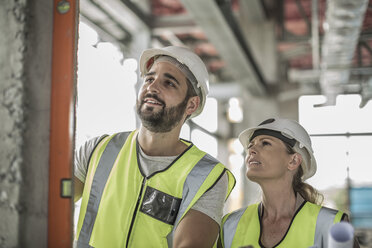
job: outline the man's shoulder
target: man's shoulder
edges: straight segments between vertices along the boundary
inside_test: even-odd
[[[122,132],[118,132],[113,134],[104,134],[87,139],[83,144],[79,146],[80,148],[78,149],[85,151],[90,154],[91,153],[94,151],[98,144],[106,138],[110,136],[125,135],[127,135],[126,136],[135,131],[126,131]]]
[[[98,136],[95,137],[88,140],[87,140],[85,144],[92,145],[96,146],[99,143],[104,139],[107,137],[111,137],[126,136],[126,137],[130,135],[131,133],[135,132],[135,130],[133,131],[128,131],[118,132],[111,134],[105,134]]]
[[[107,134],[103,134],[103,135],[92,137],[94,138],[89,138],[81,145],[79,146],[85,148],[91,147],[94,147],[103,139],[109,135]]]

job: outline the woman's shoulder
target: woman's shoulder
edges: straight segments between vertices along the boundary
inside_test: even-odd
[[[349,220],[348,215],[344,212],[340,210],[327,206],[317,204],[308,202],[306,202],[305,205],[308,209],[309,208],[313,209],[318,212],[318,215],[322,216],[320,217],[324,217],[328,216],[328,218],[330,218],[335,222],[343,221],[347,221]]]
[[[259,208],[259,203],[254,203],[256,204],[252,204],[233,211],[227,214],[223,217],[223,222],[224,222],[228,219],[236,219],[236,218],[240,219],[241,216],[246,212],[253,212],[251,211],[257,212],[258,206]]]

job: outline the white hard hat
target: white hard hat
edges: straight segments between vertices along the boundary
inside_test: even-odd
[[[304,148],[307,152],[309,156],[304,156],[302,164],[303,174],[303,181],[313,176],[317,170],[317,166],[316,161],[314,156],[310,137],[306,130],[297,122],[289,119],[272,118],[262,122],[258,126],[249,128],[240,133],[239,140],[246,150],[247,146],[252,138],[253,135],[257,136],[263,129],[262,134],[267,134],[278,138],[289,144],[293,147],[296,143],[301,151]],[[270,132],[271,131],[277,131],[275,132]],[[267,132],[265,131],[270,130]]]
[[[192,87],[200,88],[201,94],[201,99],[201,103],[196,111],[192,114],[190,118],[192,118],[200,114],[204,107],[206,101],[206,97],[209,92],[209,79],[208,72],[205,65],[201,59],[197,55],[187,48],[174,46],[167,46],[169,47],[148,49],[143,52],[140,57],[140,62],[139,64],[140,68],[141,76],[143,76],[148,72],[148,68],[151,64],[148,63],[150,59],[156,56],[166,55],[175,58],[179,62],[184,65],[186,65],[197,81],[198,82],[190,82],[193,84],[197,84]]]

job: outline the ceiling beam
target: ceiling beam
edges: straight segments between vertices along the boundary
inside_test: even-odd
[[[267,14],[264,7],[264,3],[263,0],[252,0],[248,1],[244,0],[239,0],[239,7],[240,5],[239,11],[244,12],[244,17],[250,22],[258,23],[261,22],[265,21],[267,18]]]
[[[253,59],[262,75],[266,84],[270,85],[277,84],[279,78],[277,41],[275,31],[275,24],[267,15],[267,10],[263,0],[239,0],[239,8],[234,15],[235,16],[239,26],[237,29],[240,29],[243,36],[243,41],[249,47],[253,57]]]
[[[227,21],[220,8],[214,0],[181,0],[184,6],[187,10],[194,18],[195,23],[201,27],[210,41],[216,48],[220,55],[226,62],[228,68],[235,80],[248,88],[251,94],[258,95],[266,95],[266,85],[257,66],[245,44],[242,44],[241,37],[237,37],[236,33]]]
[[[102,18],[106,18],[106,21],[114,23],[121,27],[127,33],[133,34],[140,30],[144,30],[149,29],[146,20],[140,18],[137,12],[133,12],[133,10],[119,0],[80,0],[80,11],[85,17],[89,17],[91,21],[96,21],[96,23],[102,23]]]

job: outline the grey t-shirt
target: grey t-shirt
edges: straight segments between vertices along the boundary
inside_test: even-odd
[[[223,213],[223,206],[228,188],[228,178],[226,172],[218,182],[195,203],[192,209],[199,211],[207,215],[220,225]],[[90,155],[97,144],[103,136],[99,136],[89,140],[82,145],[75,153],[74,163],[75,167],[75,175],[81,182],[85,182],[88,166],[88,162]],[[146,176],[150,175],[157,171],[165,169],[178,156],[147,156],[140,148],[139,155],[141,169]]]

